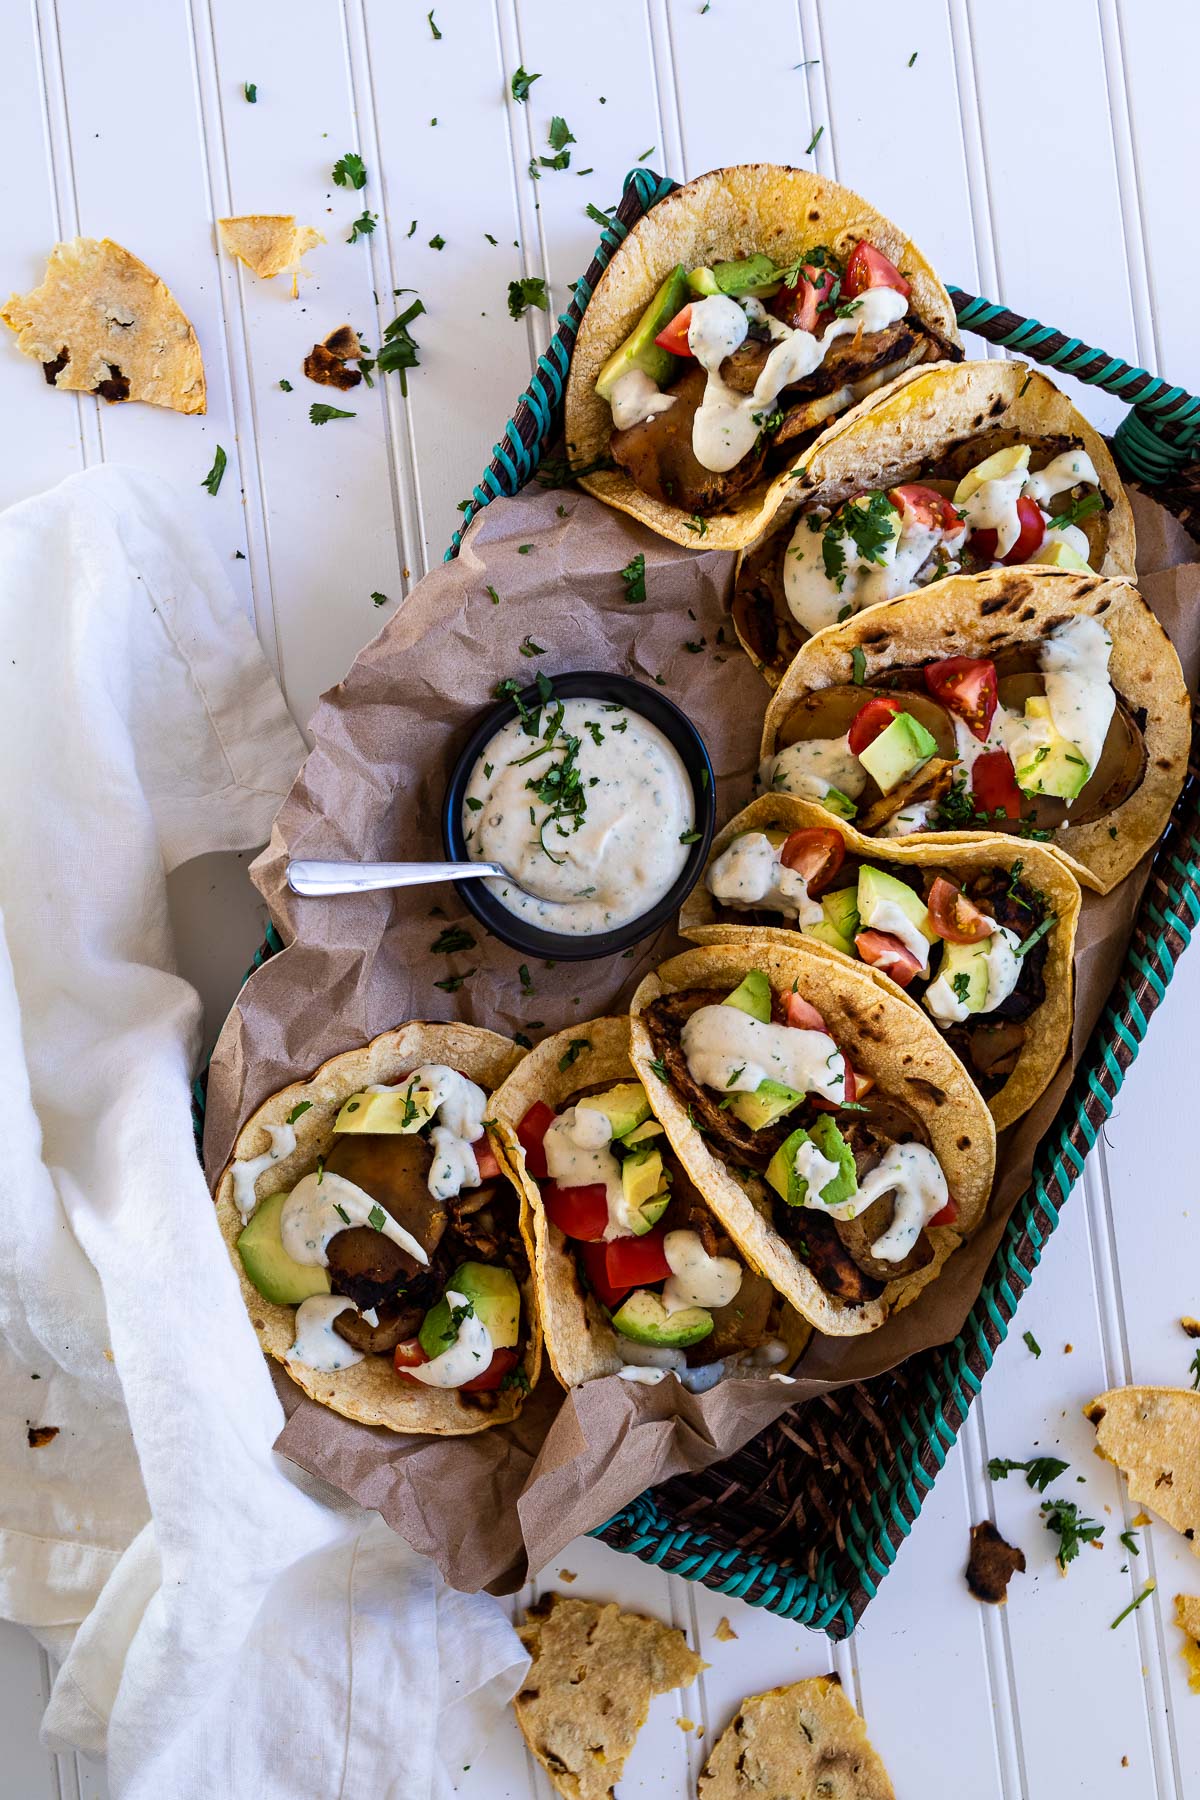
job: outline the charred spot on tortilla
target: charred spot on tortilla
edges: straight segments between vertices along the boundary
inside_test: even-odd
[[[111,403],[127,401],[130,397],[130,384],[118,366],[109,364],[109,377],[98,383],[94,391],[98,395]]]
[[[969,1560],[965,1572],[968,1589],[975,1598],[990,1604],[1004,1604],[1007,1599],[1007,1589],[1013,1573],[1026,1571],[1026,1559],[1023,1550],[1009,1544],[989,1520],[971,1527]]]
[[[44,375],[48,385],[56,385],[58,375],[70,360],[69,353],[64,347],[56,358],[43,364]]]

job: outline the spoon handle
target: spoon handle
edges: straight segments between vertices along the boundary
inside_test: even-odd
[[[501,865],[487,862],[389,862],[369,863],[299,860],[289,862],[286,873],[289,887],[298,894],[308,896],[326,896],[405,887],[487,876],[505,876]]]

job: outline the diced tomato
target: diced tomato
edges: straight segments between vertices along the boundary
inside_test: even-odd
[[[607,1246],[607,1278],[612,1287],[628,1288],[666,1280],[671,1273],[663,1247],[666,1234],[666,1224],[660,1224],[644,1235],[623,1237],[610,1241]]]
[[[895,716],[904,710],[903,701],[897,697],[879,695],[869,700],[857,713],[850,726],[848,737],[849,748],[853,754],[860,755],[891,723]]]
[[[543,1179],[548,1173],[543,1144],[545,1134],[555,1117],[554,1110],[548,1104],[539,1101],[532,1104],[517,1126],[517,1135],[525,1154],[526,1166],[530,1174],[537,1179]]]
[[[856,948],[864,961],[879,969],[900,985],[906,987],[915,976],[922,971],[922,965],[908,947],[892,934],[872,929],[857,933],[855,940]]]
[[[1045,538],[1045,522],[1038,504],[1031,498],[1021,495],[1016,503],[1020,527],[1020,533],[1014,545],[1001,560],[1007,566],[1022,564],[1037,552]]]
[[[608,1244],[601,1242],[590,1242],[579,1245],[579,1253],[591,1287],[600,1303],[610,1310],[615,1310],[630,1291],[630,1285],[616,1286],[611,1283],[608,1276]]]
[[[825,1032],[827,1028],[822,1014],[809,1002],[796,992],[790,992],[785,996],[786,1021],[787,1026]]]
[[[844,1105],[851,1105],[862,1101],[875,1085],[874,1078],[860,1071],[855,1070],[847,1063],[844,1095],[838,1100],[833,1101],[813,1093],[808,1094],[808,1102],[813,1109],[826,1112],[836,1112]]]
[[[410,1381],[415,1381],[415,1377],[411,1376],[408,1371],[430,1360],[416,1337],[397,1344],[393,1354],[394,1366],[397,1373]]]
[[[875,287],[893,288],[907,298],[911,292],[910,286],[886,255],[865,240],[861,240],[850,254],[842,283],[842,298],[853,299],[868,289]]]
[[[471,1144],[471,1148],[474,1154],[481,1183],[497,1178],[500,1173],[500,1165],[486,1132]]]
[[[692,302],[684,307],[656,337],[655,343],[672,354],[681,357],[691,357],[693,353],[688,342],[688,330],[691,322]]]
[[[595,1241],[601,1239],[608,1223],[607,1193],[604,1183],[560,1187],[553,1181],[543,1180],[541,1184],[542,1199],[548,1218],[568,1237],[584,1241]]]
[[[876,1085],[875,1078],[859,1070],[851,1070],[852,1081],[849,1085],[853,1088],[852,1098],[856,1101],[861,1101]]]
[[[967,898],[960,888],[940,874],[934,880],[927,901],[931,924],[941,938],[953,943],[966,944],[978,942],[992,933],[992,926],[987,916]]]
[[[816,898],[827,888],[837,874],[844,860],[846,842],[835,828],[804,828],[791,833],[784,844],[781,855],[782,865],[803,875],[810,896]]]
[[[795,285],[785,285],[770,303],[770,310],[793,330],[802,330],[812,333],[816,328],[819,301],[817,288],[802,274]]]
[[[983,563],[995,563],[998,544],[998,532],[992,528],[982,528],[973,532],[968,539],[967,549]]]
[[[1011,760],[1004,750],[983,753],[974,762],[972,774],[972,791],[978,811],[990,813],[1002,812],[1009,820],[1021,817],[1022,799]]]
[[[953,1196],[949,1196],[946,1205],[930,1218],[926,1223],[931,1226],[944,1226],[956,1223],[958,1216],[958,1208],[957,1203]]]
[[[894,507],[927,529],[935,529],[951,535],[963,531],[963,519],[948,497],[923,484],[907,484],[888,491],[888,498]]]
[[[981,741],[986,741],[998,703],[997,675],[994,663],[987,659],[957,656],[925,665],[924,674],[926,685],[935,698],[962,718],[974,736]]]

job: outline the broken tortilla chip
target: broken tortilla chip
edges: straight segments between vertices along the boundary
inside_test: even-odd
[[[187,413],[203,413],[206,408],[205,377],[200,349],[193,327],[164,282],[136,257],[115,242],[81,237],[54,246],[42,285],[25,295],[12,295],[0,315],[16,334],[20,351],[43,364],[48,383],[62,390],[95,393],[110,401],[137,400]]]
[[[895,1800],[894,1790],[883,1763],[869,1741],[863,1721],[844,1694],[836,1673],[803,1680],[746,1699],[714,1748],[698,1781],[699,1800],[739,1800],[743,1796],[836,1796],[836,1800]]]
[[[1200,1597],[1180,1595],[1175,1596],[1175,1621],[1185,1637],[1182,1653],[1188,1672],[1188,1682],[1192,1691],[1200,1693]]]
[[[976,1599],[992,1604],[1006,1604],[1008,1584],[1014,1572],[1026,1572],[1026,1558],[1022,1550],[1007,1543],[992,1523],[986,1520],[971,1527],[969,1558],[965,1573],[968,1589]]]
[[[619,1606],[552,1594],[529,1611],[517,1633],[534,1660],[525,1684],[512,1702],[520,1729],[558,1792],[572,1800],[609,1800],[655,1696],[692,1682],[706,1664],[688,1646],[681,1632],[648,1617],[620,1611]]]
[[[1096,1453],[1115,1464],[1125,1476],[1131,1498],[1146,1505],[1191,1541],[1194,1553],[1200,1553],[1200,1391],[1149,1386],[1115,1389],[1104,1393],[1084,1407],[1084,1415],[1097,1428]]]
[[[272,279],[280,274],[298,274],[303,255],[313,247],[326,241],[321,233],[310,227],[298,227],[293,215],[247,215],[217,220],[222,241],[227,251],[236,257],[259,278]]]

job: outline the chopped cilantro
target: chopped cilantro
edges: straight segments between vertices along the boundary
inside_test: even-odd
[[[1189,1368],[1191,1379],[1190,1385],[1194,1389],[1200,1389],[1200,1348],[1195,1354]]]
[[[493,585],[487,583],[486,591],[490,598],[493,605],[500,605],[500,598],[497,591]]]
[[[431,9],[427,16],[427,20],[429,24],[434,41],[440,41],[443,35],[436,23],[434,16],[434,11]]]
[[[683,845],[689,845],[700,840],[703,834],[698,830],[692,830],[681,833],[679,837],[679,842]]]
[[[424,304],[418,297],[385,328],[377,360],[378,369],[383,373],[399,371],[402,396],[407,397],[406,371],[419,365],[418,346],[408,329],[412,321],[426,311]]]
[[[1100,493],[1093,492],[1071,502],[1065,511],[1050,520],[1047,530],[1061,530],[1078,523],[1104,509],[1104,503]]]
[[[1027,1348],[1035,1358],[1040,1358],[1042,1353],[1041,1348],[1032,1332],[1027,1330],[1023,1334],[1023,1340]]]
[[[511,91],[514,101],[521,103],[527,102],[530,89],[533,83],[542,77],[540,73],[528,74],[522,66],[518,67],[511,80]]]
[[[1136,1533],[1132,1528],[1121,1533],[1119,1537],[1120,1542],[1130,1554],[1136,1556],[1140,1555],[1140,1548],[1136,1540]]]
[[[1010,1472],[1025,1471],[1027,1485],[1043,1494],[1047,1487],[1069,1468],[1068,1463],[1057,1458],[1047,1456],[1032,1458],[1024,1462],[1003,1458],[991,1458],[987,1466],[989,1478],[994,1481],[1005,1479]]]
[[[1040,1510],[1044,1516],[1046,1529],[1058,1535],[1060,1540],[1056,1558],[1061,1569],[1065,1572],[1067,1565],[1077,1557],[1081,1545],[1098,1541],[1103,1536],[1104,1526],[1087,1516],[1080,1513],[1076,1503],[1053,1499],[1042,1503]]]
[[[865,653],[860,646],[854,646],[851,651],[852,680],[855,685],[864,685],[866,672],[866,660]]]
[[[907,66],[912,69],[917,59],[919,52],[914,51],[908,60]]]
[[[363,212],[352,224],[350,233],[347,242],[353,244],[361,238],[373,233],[376,227],[378,216],[365,208]]]
[[[294,1106],[287,1116],[286,1124],[290,1125],[294,1125],[304,1112],[311,1109],[313,1103],[308,1101],[301,1101]]]
[[[213,496],[217,495],[226,468],[227,460],[225,451],[218,443],[212,467],[200,484]]]
[[[655,153],[656,145],[651,147],[639,155],[637,159],[638,164],[646,161],[651,155]]]
[[[508,310],[512,319],[519,320],[531,306],[548,311],[549,301],[545,279],[540,277],[523,277],[508,284]]]
[[[527,964],[522,963],[518,968],[518,975],[523,995],[530,996],[536,991]]]
[[[585,208],[586,216],[594,222],[604,228],[609,226],[611,222],[607,215],[593,204],[589,202]]]
[[[382,1231],[387,1221],[387,1215],[383,1208],[376,1204],[370,1210],[368,1214],[368,1225],[378,1231]]]
[[[350,1225],[351,1221],[348,1212],[342,1207],[340,1203],[334,1202],[334,1209],[342,1219],[346,1225]]]
[[[367,176],[366,167],[360,155],[355,152],[347,152],[335,164],[332,171],[332,178],[336,185],[358,189],[365,187]]]
[[[456,993],[476,971],[474,968],[463,973],[449,976],[442,980],[437,981],[433,985],[437,988],[448,993]]]
[[[280,378],[278,385],[281,390],[289,393],[293,391],[293,385],[285,378]]]
[[[666,1067],[662,1060],[657,1058],[650,1061],[649,1066],[655,1074],[662,1082],[667,1083],[669,1079]]]
[[[252,105],[257,103],[257,84],[252,82],[248,82],[244,84],[243,92],[245,100]]]
[[[1123,1620],[1138,1608],[1156,1589],[1156,1581],[1151,1579],[1146,1584],[1141,1593],[1121,1611],[1111,1623],[1110,1629],[1116,1629]]]
[[[411,223],[408,232],[405,234],[407,238],[411,238],[415,233],[418,221],[414,218]]]
[[[445,246],[445,238],[439,234],[435,234],[429,241],[429,247],[437,251],[441,251]]]
[[[625,588],[625,600],[629,603],[643,603],[646,599],[645,553],[638,552],[619,573]]]
[[[518,647],[520,654],[529,658],[546,654],[545,648],[537,644],[530,634],[527,634]]]
[[[518,546],[518,554],[525,555],[530,553],[535,547],[532,543],[529,543]]]
[[[370,596],[375,607],[378,608],[386,604],[388,598],[384,593],[377,591],[372,591]]]
[[[953,975],[951,985],[956,998],[960,1004],[966,1005],[970,990],[970,976],[967,970],[960,970]]]
[[[353,418],[357,415],[352,412],[339,409],[325,403],[313,403],[310,409],[309,415],[311,424],[322,425],[335,419]]]
[[[461,926],[453,925],[444,929],[430,947],[431,952],[437,954],[450,954],[475,947],[476,941],[472,934]]]
[[[571,1038],[566,1050],[559,1060],[558,1065],[560,1072],[564,1072],[573,1065],[584,1050],[591,1048],[591,1040],[586,1038]]]
[[[810,155],[815,151],[816,147],[824,133],[825,128],[822,124],[817,129],[813,135],[806,149],[805,154]]]
[[[1014,953],[1017,958],[1025,956],[1053,927],[1057,921],[1055,914],[1051,913],[1047,915],[1033,933],[1018,946]]]

